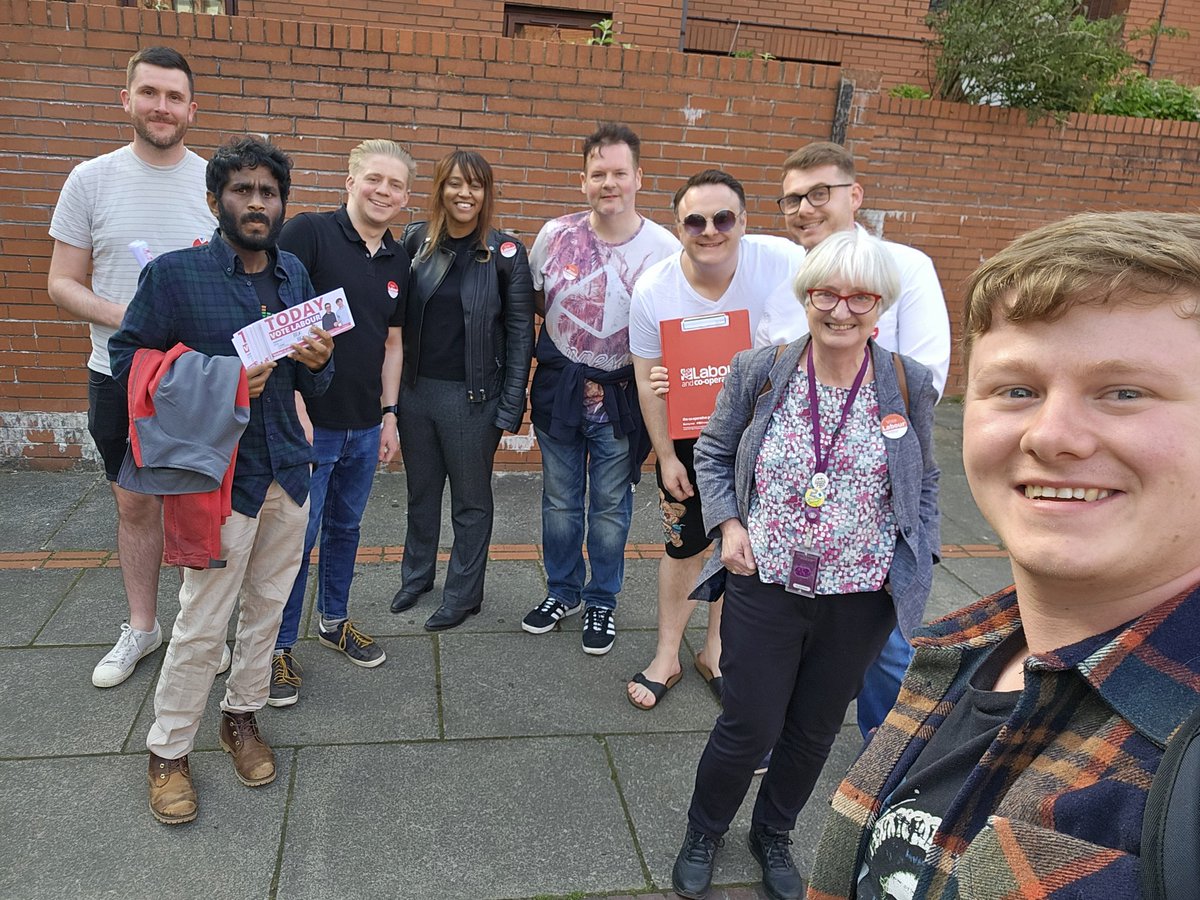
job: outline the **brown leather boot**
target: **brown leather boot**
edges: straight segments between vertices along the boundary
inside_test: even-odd
[[[192,783],[187,754],[175,760],[162,758],[151,752],[149,756],[148,776],[149,788],[149,809],[160,823],[171,825],[189,822],[196,818],[198,806],[196,794]]]
[[[240,781],[247,786],[260,786],[271,782],[277,777],[273,751],[260,736],[254,712],[236,713],[222,711],[219,740],[222,748],[232,755],[236,774]]]

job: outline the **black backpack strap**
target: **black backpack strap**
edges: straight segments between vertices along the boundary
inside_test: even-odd
[[[1143,900],[1180,900],[1195,897],[1200,880],[1200,708],[1196,709],[1168,742],[1148,795],[1143,822],[1140,861]]]

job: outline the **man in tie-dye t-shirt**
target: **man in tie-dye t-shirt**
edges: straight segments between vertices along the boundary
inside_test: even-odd
[[[524,630],[538,635],[554,629],[562,618],[584,610],[582,649],[593,656],[608,653],[615,639],[614,612],[624,573],[624,552],[632,509],[631,485],[637,481],[648,446],[642,425],[629,352],[629,309],[634,282],[647,267],[681,250],[677,239],[664,228],[642,217],[636,210],[636,195],[641,186],[640,140],[628,127],[612,123],[601,127],[584,142],[581,184],[590,209],[553,219],[542,228],[529,255],[539,310],[544,320],[537,346],[537,365],[531,390],[531,417],[543,461],[543,545],[548,584],[547,596],[522,620]],[[590,578],[583,556],[585,526]]]

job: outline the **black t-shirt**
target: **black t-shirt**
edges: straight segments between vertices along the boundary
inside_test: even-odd
[[[281,311],[285,308],[284,304],[279,295],[280,279],[275,273],[277,259],[274,253],[270,253],[266,268],[259,272],[245,275],[255,290],[259,300],[263,318]]]
[[[367,428],[380,424],[381,399],[391,403],[397,398],[381,398],[381,373],[388,327],[402,327],[410,264],[408,252],[385,231],[382,244],[372,257],[354,228],[344,207],[329,213],[304,213],[289,220],[282,230],[279,246],[297,255],[306,268],[318,295],[343,287],[355,324],[353,328],[334,337],[334,378],[323,396],[305,399],[312,422],[321,427],[335,429]]]
[[[964,694],[914,762],[901,786],[890,796],[870,835],[856,896],[860,900],[911,900],[935,833],[952,802],[1013,711],[1021,691],[989,691],[1008,659],[1018,650],[1023,637],[1019,632],[1001,643],[975,673]]]
[[[466,382],[465,359],[466,333],[461,291],[462,283],[468,266],[476,264],[477,239],[474,234],[461,238],[445,238],[441,245],[455,254],[454,261],[435,293],[424,304],[417,377],[449,381]]]

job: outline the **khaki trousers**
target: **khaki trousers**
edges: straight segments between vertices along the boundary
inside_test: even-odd
[[[160,757],[174,759],[190,753],[220,661],[229,621],[241,591],[233,659],[220,709],[233,712],[255,712],[263,707],[269,694],[271,659],[281,616],[301,561],[309,504],[297,505],[277,482],[272,482],[258,516],[253,518],[234,512],[221,529],[222,553],[226,567],[203,570],[184,569],[179,609],[155,694],[155,720],[146,739],[147,748]]]

